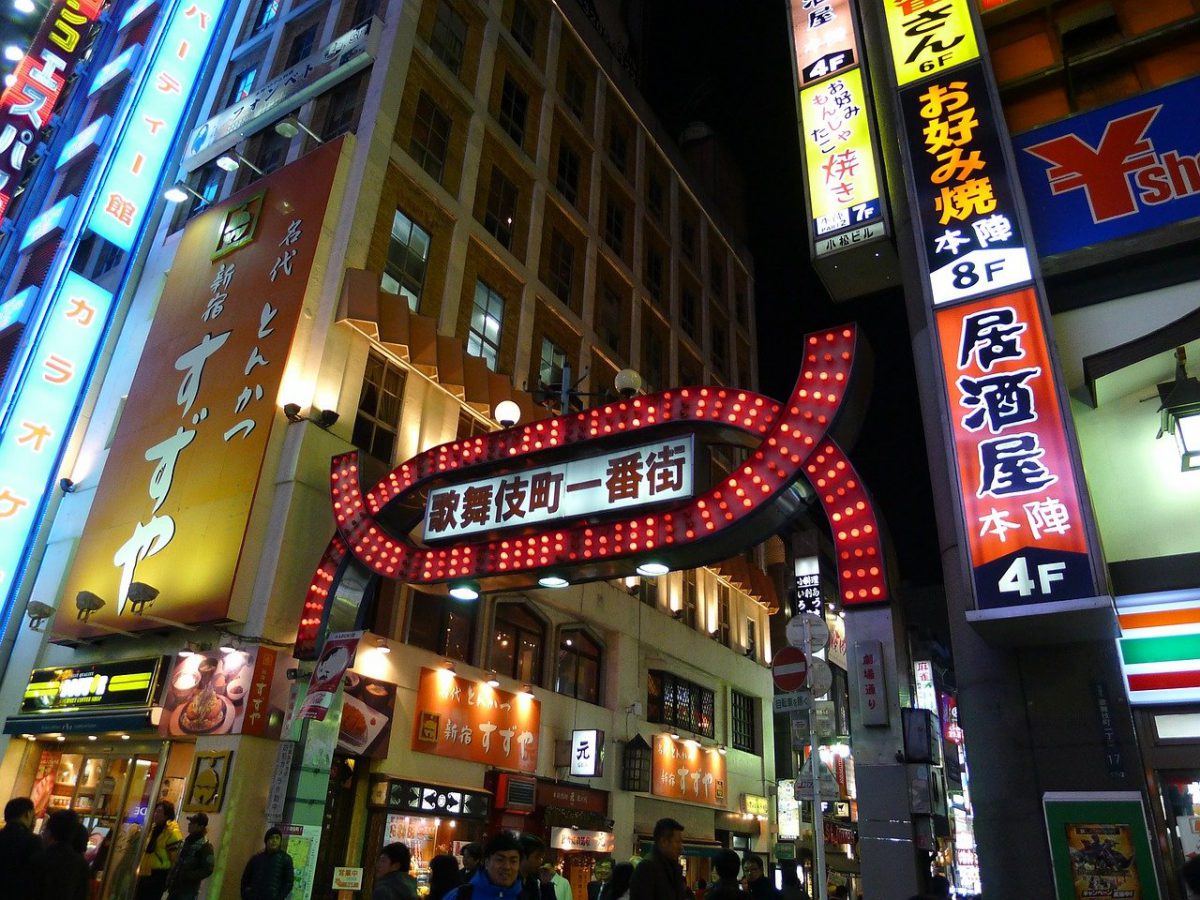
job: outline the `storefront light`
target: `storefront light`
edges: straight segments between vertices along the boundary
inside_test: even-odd
[[[460,582],[450,586],[449,595],[455,599],[466,601],[473,601],[479,599],[479,587],[477,583],[471,582]]]
[[[60,734],[58,735],[57,735],[55,739],[59,742],[63,742],[66,740],[65,735]]]
[[[1186,349],[1181,346],[1175,350],[1176,368],[1174,381],[1158,384],[1157,388],[1161,403],[1158,439],[1168,432],[1175,436],[1181,462],[1181,471],[1200,470],[1200,381],[1186,374]]]
[[[557,589],[564,588],[569,586],[569,581],[561,576],[555,575],[547,575],[539,578],[538,583],[542,588]]]
[[[492,669],[486,681],[487,686],[493,688],[497,688],[501,685],[496,671]]]
[[[95,735],[87,735],[87,740],[93,742],[97,740],[97,736]]]
[[[645,577],[658,577],[666,574],[670,571],[670,567],[662,563],[650,561],[637,566],[636,571],[638,575]]]

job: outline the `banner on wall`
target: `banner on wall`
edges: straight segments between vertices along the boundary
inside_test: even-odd
[[[658,796],[687,801],[725,809],[728,803],[727,792],[726,758],[716,747],[704,748],[696,741],[677,740],[666,734],[655,734],[653,742],[652,793]]]

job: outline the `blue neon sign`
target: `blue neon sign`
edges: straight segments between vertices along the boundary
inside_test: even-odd
[[[128,124],[108,171],[99,187],[96,201],[87,224],[92,231],[126,251],[132,248],[142,223],[157,200],[155,193],[164,167],[174,147],[176,135],[187,109],[195,80],[216,34],[219,15],[224,5],[223,0],[191,0],[174,6],[169,23],[146,72],[141,90],[128,119]]]
[[[9,596],[21,573],[29,538],[34,534],[45,503],[47,487],[56,470],[62,450],[69,435],[74,415],[107,323],[113,295],[74,272],[68,272],[52,301],[41,337],[32,350],[29,369],[0,439],[0,597]],[[0,616],[0,625],[9,616],[7,607]]]

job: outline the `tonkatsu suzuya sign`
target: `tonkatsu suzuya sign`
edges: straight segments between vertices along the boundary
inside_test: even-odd
[[[425,540],[432,541],[453,538],[468,534],[590,515],[606,511],[692,497],[695,460],[693,435],[685,435],[558,464],[432,490],[428,495],[425,517]]]

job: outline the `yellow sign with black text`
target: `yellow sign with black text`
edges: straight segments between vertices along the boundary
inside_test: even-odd
[[[894,63],[898,88],[978,58],[979,51],[967,0],[884,0],[887,27]]]

